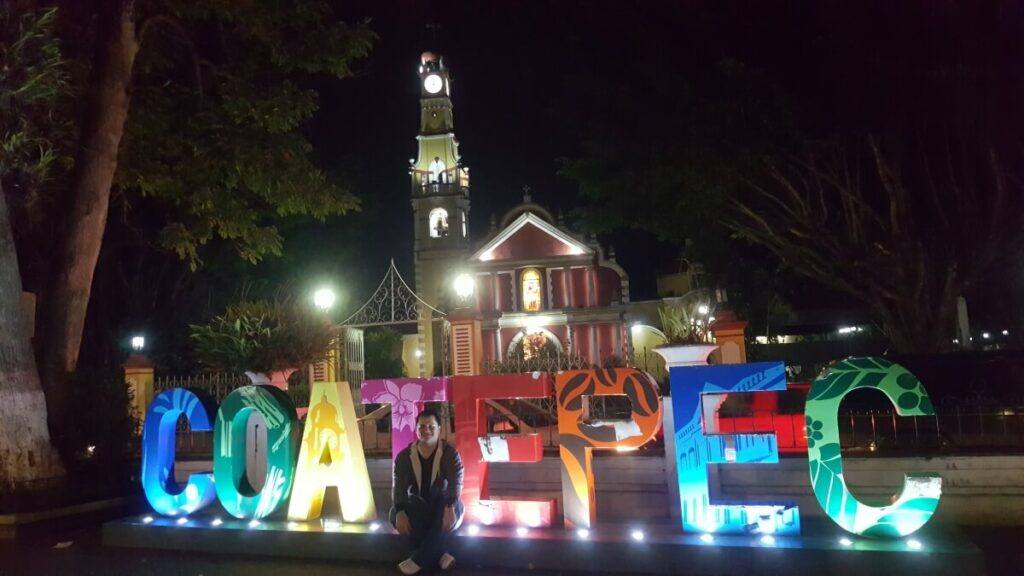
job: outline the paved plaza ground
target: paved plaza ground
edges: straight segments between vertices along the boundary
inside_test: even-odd
[[[103,547],[100,542],[99,525],[75,530],[14,540],[0,540],[0,576],[89,576],[93,575],[128,576],[222,576],[229,575],[262,576],[393,576],[400,574],[393,565],[377,564],[350,564],[322,561],[190,553],[186,555],[177,552]],[[555,576],[552,572],[530,571],[486,570],[465,566],[457,566],[456,574],[464,576],[517,576],[523,574],[535,576]],[[67,547],[54,548],[66,542],[72,543]]]
[[[250,557],[225,554],[180,553],[176,552],[103,547],[100,542],[99,525],[12,540],[0,540],[0,576],[81,576],[100,575],[123,576],[212,576],[233,575],[256,576],[393,576],[400,573],[390,564],[350,564],[324,561]],[[985,551],[987,571],[993,575],[1024,573],[1024,528],[966,529],[968,536]],[[553,576],[559,573],[538,571],[517,571],[486,569],[460,565],[453,574],[465,576]],[[681,568],[678,574],[686,574],[685,568]]]

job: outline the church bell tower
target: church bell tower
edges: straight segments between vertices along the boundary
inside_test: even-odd
[[[414,254],[416,291],[420,298],[438,309],[450,310],[452,280],[471,252],[468,235],[469,191],[469,170],[461,162],[455,137],[449,75],[442,58],[430,52],[423,52],[418,70],[421,109],[417,157],[410,160],[411,200],[414,217]],[[424,338],[422,354],[425,359],[439,359],[440,355],[433,350],[432,342],[439,342],[435,329],[428,323],[421,323],[420,333]]]

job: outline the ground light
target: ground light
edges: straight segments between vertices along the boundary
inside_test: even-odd
[[[915,539],[911,539],[906,541],[907,547],[912,550],[920,550],[923,546],[921,542]]]
[[[223,522],[221,518],[215,518],[215,519],[211,521],[211,526],[215,527],[220,526]]]
[[[249,522],[248,525],[249,528],[256,528],[260,526],[260,521],[254,519]]]
[[[297,529],[299,526],[297,522],[291,521],[287,523],[287,528],[291,530]]]
[[[590,534],[588,529],[582,528],[577,530],[576,534],[579,539],[588,539]]]
[[[323,525],[325,529],[330,530],[337,530],[341,525],[339,521],[333,520],[326,520]]]
[[[369,530],[374,532],[380,529],[380,524],[376,522],[374,522],[369,525]]]
[[[631,538],[635,541],[640,542],[644,540],[645,536],[644,532],[638,529],[634,529],[631,533]]]
[[[516,535],[520,537],[526,537],[529,531],[526,527],[520,527],[516,528]]]
[[[700,536],[700,540],[705,543],[711,543],[714,541],[714,537],[709,533],[705,533]]]
[[[188,518],[186,517],[181,517],[175,522],[179,525],[183,525],[187,523],[188,522]]]
[[[146,524],[153,522],[153,517],[151,516],[146,516],[142,518],[142,522]]]
[[[844,537],[843,537],[839,539],[839,542],[842,546],[847,547],[852,546],[853,542],[853,541],[848,538]]]
[[[478,525],[472,524],[474,525],[469,525],[466,530],[467,534],[470,536],[475,536],[479,534],[480,528]]]
[[[760,538],[760,542],[766,546],[774,546],[776,542],[775,537],[769,534],[765,534]]]

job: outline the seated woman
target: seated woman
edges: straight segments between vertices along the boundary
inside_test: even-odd
[[[436,411],[427,408],[417,416],[417,440],[399,453],[394,462],[392,496],[393,506],[389,515],[390,521],[399,533],[409,538],[412,550],[412,555],[397,566],[406,575],[415,574],[424,568],[430,568],[436,565],[446,571],[453,566],[455,559],[447,550],[447,536],[461,525],[464,509],[460,500],[463,483],[463,464],[456,448],[440,440],[440,417]]]

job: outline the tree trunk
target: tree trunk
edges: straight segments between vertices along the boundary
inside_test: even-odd
[[[32,483],[64,477],[64,470],[56,451],[52,447],[48,430],[46,405],[28,336],[29,332],[21,305],[22,288],[16,251],[5,198],[0,186],[0,493],[30,487]]]
[[[99,26],[88,102],[80,149],[76,157],[75,176],[68,201],[68,212],[63,240],[57,250],[55,272],[49,292],[43,300],[42,375],[51,421],[62,418],[67,412],[67,377],[76,367],[95,268],[102,242],[107,217],[111,186],[117,165],[118,151],[129,109],[132,69],[139,45],[135,29],[133,0],[112,0],[100,3]]]

